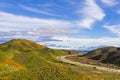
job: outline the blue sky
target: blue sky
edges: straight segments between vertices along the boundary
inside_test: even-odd
[[[72,47],[75,46],[97,46],[101,45],[112,46],[120,46],[120,1],[118,0],[0,0],[0,37],[1,37],[0,41],[2,42],[15,38],[21,38],[30,39],[34,41],[38,42],[44,45],[48,43],[63,45]]]

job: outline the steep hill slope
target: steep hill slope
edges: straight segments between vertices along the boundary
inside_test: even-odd
[[[92,51],[85,55],[87,57],[91,59],[98,60],[104,63],[109,63],[114,64],[120,66],[120,48],[114,47],[110,46],[112,47],[106,47],[97,49]]]

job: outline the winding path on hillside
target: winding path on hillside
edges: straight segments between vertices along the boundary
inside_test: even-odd
[[[66,63],[73,64],[79,66],[91,67],[94,68],[106,71],[113,72],[120,72],[120,70],[118,69],[114,69],[103,67],[93,65],[85,64],[77,62],[70,60],[66,59],[66,57],[78,56],[78,54],[76,55],[68,55],[56,57],[61,61]]]

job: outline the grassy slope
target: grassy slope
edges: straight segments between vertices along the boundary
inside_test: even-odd
[[[0,45],[0,79],[3,80],[102,80],[104,77],[104,80],[108,80],[109,79],[114,80],[118,78],[120,79],[120,78],[116,73],[112,73],[100,71],[92,68],[83,67],[79,67],[72,65],[63,63],[56,59],[56,56],[64,55],[68,54],[68,51],[60,50],[50,49],[44,46],[40,45],[28,40],[20,39],[15,39]],[[105,75],[106,73],[106,77]],[[112,75],[114,76],[111,76]],[[113,78],[114,77],[116,78]]]
[[[104,63],[108,63],[115,64],[115,65],[120,66],[120,52],[119,48],[113,47],[105,47],[103,48],[102,48],[92,51],[85,55],[86,56],[91,59],[98,60]]]

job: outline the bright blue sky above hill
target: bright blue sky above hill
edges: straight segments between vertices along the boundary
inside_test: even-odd
[[[8,40],[14,38],[22,38],[31,39],[35,41],[41,42],[42,41],[47,42],[56,41],[55,43],[60,41],[61,45],[67,42],[67,44],[71,45],[76,44],[73,46],[84,45],[88,46],[105,45],[115,45],[120,46],[120,1],[118,0],[0,0],[0,31],[1,41]]]

